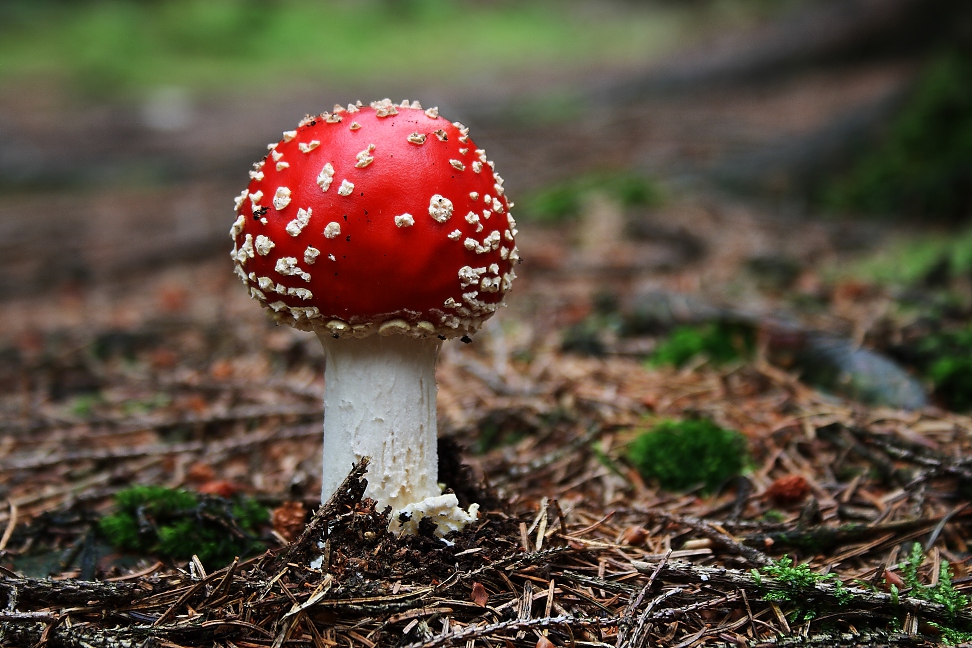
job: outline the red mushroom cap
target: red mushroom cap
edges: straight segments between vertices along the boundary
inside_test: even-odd
[[[501,305],[515,275],[512,269],[518,259],[515,226],[500,178],[483,151],[472,142],[465,127],[438,116],[437,109],[422,110],[417,102],[397,105],[386,99],[368,106],[353,105],[305,119],[254,166],[248,188],[237,199],[238,218],[231,231],[236,269],[255,299],[274,311],[274,318],[303,330],[361,337],[375,332],[454,337],[472,332]]]

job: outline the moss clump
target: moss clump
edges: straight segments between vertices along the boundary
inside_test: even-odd
[[[712,362],[720,364],[751,356],[755,347],[755,333],[751,327],[724,322],[718,322],[699,326],[684,326],[674,329],[658,346],[649,359],[649,364],[653,366],[670,366],[681,367],[697,356],[704,355]]]
[[[620,202],[624,206],[656,206],[662,203],[662,192],[652,180],[635,174],[611,172],[587,174],[546,188],[527,197],[522,207],[525,218],[538,222],[557,223],[576,218],[581,212],[584,199],[590,193],[601,192]]]
[[[824,192],[824,201],[830,208],[885,214],[919,215],[958,219],[967,214],[972,194],[972,58],[954,54],[940,57],[922,77],[909,101],[892,124],[884,142],[876,149],[864,155],[845,176],[833,182]]]
[[[972,229],[967,228],[947,234],[940,233],[924,236],[912,236],[885,247],[874,255],[853,264],[848,268],[848,275],[853,278],[863,278],[886,284],[927,287],[938,287],[954,278],[967,276],[972,270]]]
[[[701,485],[704,492],[710,492],[730,478],[740,474],[747,461],[747,447],[745,438],[736,431],[722,428],[707,419],[678,421],[664,421],[638,436],[628,448],[627,458],[646,479],[656,480],[663,490],[680,491]]]
[[[187,559],[196,554],[205,565],[224,565],[236,557],[262,548],[262,544],[254,538],[254,532],[269,519],[267,509],[250,497],[232,501],[210,497],[202,498],[192,492],[156,486],[136,486],[120,492],[116,495],[116,512],[102,519],[98,529],[112,545],[124,551],[151,553],[175,559]]]
[[[918,355],[923,358],[921,362],[924,375],[933,383],[935,395],[945,407],[957,411],[966,411],[972,408],[972,327],[960,330],[948,332],[941,332],[925,336],[918,344]]]

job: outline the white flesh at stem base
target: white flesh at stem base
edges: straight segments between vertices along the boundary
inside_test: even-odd
[[[392,529],[398,529],[398,513],[404,510],[412,515],[412,521],[404,527],[414,533],[419,517],[433,515],[441,536],[475,519],[476,507],[467,512],[459,509],[454,495],[443,495],[437,483],[436,362],[441,342],[437,339],[417,339],[399,335],[335,339],[321,333],[326,359],[324,405],[325,414],[323,454],[322,496],[325,502],[344,480],[354,463],[367,455],[370,459],[365,495],[378,501],[378,510],[392,506]]]

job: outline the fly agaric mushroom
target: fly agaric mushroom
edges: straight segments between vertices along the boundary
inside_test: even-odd
[[[325,500],[336,490],[356,460],[371,456],[366,495],[393,509],[393,527],[403,512],[407,530],[414,530],[421,517],[433,517],[440,536],[475,519],[477,505],[461,511],[455,495],[443,495],[437,481],[435,364],[442,339],[470,336],[501,304],[515,276],[513,267],[518,260],[515,225],[502,181],[484,152],[469,139],[467,127],[440,117],[436,108],[423,110],[418,102],[394,104],[387,99],[364,106],[359,103],[302,120],[296,130],[287,131],[250,173],[251,182],[236,200],[237,219],[231,231],[236,272],[275,320],[318,335],[326,351],[324,446],[322,496]]]

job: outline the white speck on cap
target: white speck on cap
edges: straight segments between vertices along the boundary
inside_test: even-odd
[[[471,238],[466,238],[464,241],[464,245],[467,249],[472,251],[480,249],[480,244],[475,239]]]
[[[231,239],[235,240],[242,231],[245,224],[245,218],[241,213],[231,227],[229,234]]]
[[[294,257],[282,257],[276,261],[275,269],[279,274],[290,276],[299,276],[306,281],[310,281],[311,277],[310,274],[305,272],[298,267],[298,260]]]
[[[257,191],[249,194],[249,196],[253,210],[259,209],[259,203],[262,199],[264,195],[261,189]]]
[[[234,207],[237,212],[240,209],[244,200],[246,199],[247,195],[247,191],[245,188],[235,199],[234,203],[236,203]]]
[[[289,167],[289,163],[281,161],[281,162],[276,163],[276,169],[278,172],[283,170]]]
[[[504,213],[504,207],[502,203],[498,198],[494,197],[492,201],[492,207],[494,212],[500,213]]]
[[[258,235],[255,240],[255,248],[258,254],[265,257],[275,245],[271,239],[264,235]]]
[[[354,121],[350,124],[349,128],[350,130],[355,131],[361,128],[361,124],[355,121]]]
[[[501,239],[500,232],[497,230],[492,232],[485,238],[483,243],[484,247],[487,247],[492,250],[496,250],[499,246]]]
[[[325,238],[329,239],[333,239],[338,236],[339,236],[341,232],[341,228],[339,222],[333,221],[328,223],[323,232]]]
[[[380,101],[371,102],[370,106],[374,109],[377,117],[382,118],[392,116],[398,114],[397,108],[391,101],[391,100],[387,98]]]
[[[320,145],[320,140],[312,140],[306,143],[302,142],[298,144],[299,150],[303,153],[309,153]]]
[[[312,215],[312,208],[305,209],[299,208],[296,218],[287,224],[286,229],[287,233],[293,237],[298,236],[302,230],[308,223]]]
[[[460,171],[465,171],[465,166],[460,160],[452,159],[449,160],[451,166],[456,169]]]
[[[265,159],[261,159],[252,165],[255,170],[261,170],[265,165],[266,160]]]
[[[443,223],[451,218],[453,211],[453,203],[448,199],[439,194],[434,194],[431,198],[429,208],[429,213],[432,218],[438,222]]]
[[[409,227],[414,225],[414,218],[411,214],[406,213],[394,217],[394,221],[397,227]]]
[[[252,298],[262,301],[266,301],[266,296],[262,291],[255,287],[250,287],[250,294]]]
[[[513,233],[509,230],[504,231],[504,236],[508,241],[513,242],[514,240]]]
[[[339,104],[335,104],[332,110],[335,113],[340,113],[345,111],[345,108],[343,107]]]
[[[329,188],[333,179],[334,173],[334,169],[331,163],[329,162],[325,164],[317,178],[316,181],[322,192],[326,192]]]
[[[478,283],[481,275],[486,272],[486,267],[473,268],[467,265],[459,269],[458,273],[459,279],[460,277],[461,289]]]
[[[452,240],[458,240],[462,237],[462,232],[458,229],[456,229],[448,235],[448,238]]]
[[[432,107],[424,111],[426,116],[431,119],[435,119],[438,118],[439,112],[438,107]]]
[[[447,141],[448,137],[447,132],[441,129],[436,130],[432,133],[441,141]]]
[[[250,178],[261,182],[264,178],[264,173],[261,171],[250,171],[249,176]]]
[[[332,261],[336,261],[336,259],[334,255],[333,254],[329,254],[328,257],[328,259]]]
[[[268,277],[260,277],[256,280],[260,288],[265,291],[270,290],[274,287],[274,281]]]
[[[492,263],[489,267],[489,272],[493,274],[499,274],[499,268],[498,264],[494,263]]]
[[[343,119],[341,115],[335,114],[331,114],[326,117],[325,120],[328,123],[340,123]]]
[[[500,253],[501,259],[506,260],[507,260],[509,255],[509,251],[505,246],[500,248]]]
[[[269,304],[270,308],[277,312],[278,312],[287,308],[287,306],[283,301],[278,301]]]
[[[483,292],[489,292],[494,293],[499,291],[500,283],[500,278],[498,277],[493,278],[487,277],[483,277],[480,286],[480,290]]]
[[[471,200],[476,201],[479,197],[479,193],[474,191],[470,192],[469,196]]]
[[[422,110],[422,107],[419,101],[418,102],[417,100],[412,102],[410,108],[416,110]],[[421,322],[418,324],[421,325]]]
[[[272,202],[276,210],[282,210],[290,204],[291,200],[290,196],[291,192],[289,188],[285,186],[281,186],[277,188]]]
[[[292,141],[297,135],[297,130],[292,130],[283,132],[283,141],[288,142]]]
[[[518,247],[514,246],[509,255],[509,257],[510,261],[517,262],[519,261],[520,257],[519,258]]]
[[[474,161],[472,164],[472,170],[476,173],[480,173],[482,170],[482,163],[478,161]]]
[[[245,240],[243,244],[239,249],[237,255],[237,259],[241,265],[249,258],[254,258],[253,239],[252,234],[246,234]]]
[[[410,109],[411,107],[409,100],[405,99],[399,105],[399,107],[406,109]]]
[[[287,288],[287,295],[295,296],[303,300],[311,299],[313,295],[311,291],[305,288]]]
[[[425,143],[427,136],[418,132],[414,132],[407,136],[407,141],[413,144],[420,145]]]
[[[280,160],[283,156],[284,155],[275,149],[271,151],[271,154],[275,162]]]
[[[277,283],[275,288],[273,289],[279,294],[286,294],[287,290],[287,289],[283,284]]]
[[[470,211],[465,217],[466,221],[471,224],[476,225],[477,228],[476,231],[479,232],[483,230],[483,226],[480,222],[480,216],[474,212]]]
[[[352,114],[358,112],[360,107],[360,102],[358,102],[358,105],[353,104],[349,103],[347,107],[347,111]]]
[[[312,246],[308,246],[304,253],[304,259],[305,263],[311,265],[315,264],[317,258],[320,254],[320,250]]]
[[[342,182],[338,190],[338,194],[342,196],[349,196],[353,192],[354,188],[354,184],[345,179]]]
[[[357,162],[355,163],[356,168],[364,168],[371,164],[374,160],[374,158],[371,154],[375,149],[375,144],[369,144],[368,148],[357,153],[356,158]]]
[[[486,221],[487,220],[491,217],[492,213],[492,211],[488,209],[484,209],[483,212],[483,217]]]

